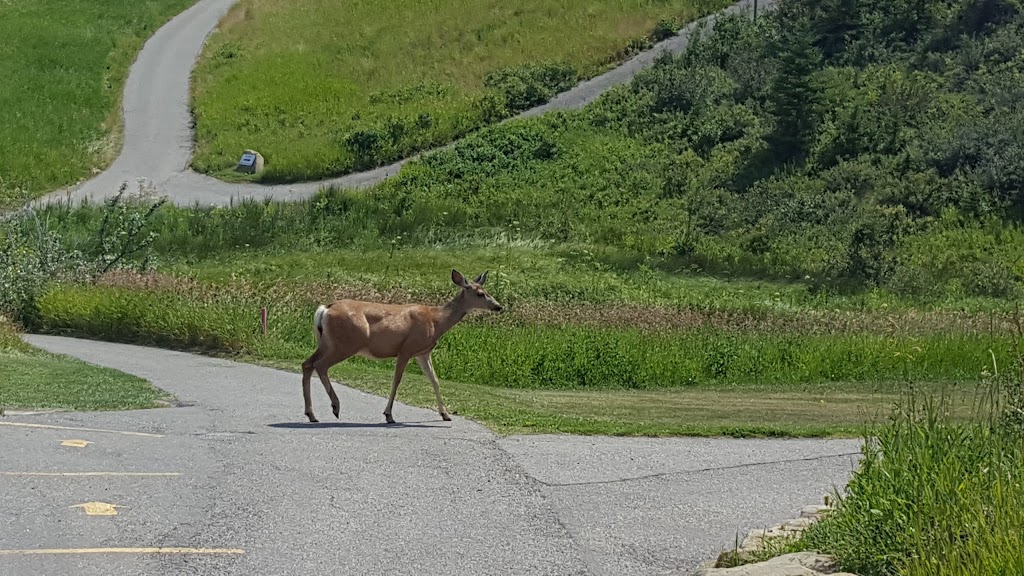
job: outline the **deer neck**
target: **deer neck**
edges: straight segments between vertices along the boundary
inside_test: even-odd
[[[464,293],[460,292],[457,296],[443,306],[440,307],[437,315],[436,326],[436,330],[438,335],[444,334],[465,317],[468,312],[468,308],[465,304]]]

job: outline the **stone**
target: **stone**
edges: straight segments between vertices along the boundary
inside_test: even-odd
[[[790,520],[782,524],[781,528],[784,530],[799,531],[805,530],[812,525],[816,521],[815,518],[807,517],[801,517],[799,518]]]
[[[243,153],[235,169],[240,172],[252,174],[260,173],[264,168],[264,159],[261,154],[251,149],[247,149]]]
[[[704,566],[697,569],[697,576],[819,576],[823,575],[840,576],[857,576],[852,574],[843,572],[836,572],[836,563],[832,557],[811,552],[800,552],[782,555],[763,562],[749,564],[728,568],[715,568]]]
[[[828,505],[809,505],[801,509],[801,517],[808,518],[819,519],[832,510]]]

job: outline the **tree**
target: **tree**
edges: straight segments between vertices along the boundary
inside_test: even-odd
[[[822,62],[821,52],[815,46],[818,39],[813,30],[806,10],[799,6],[783,3],[777,15],[780,29],[773,51],[778,63],[776,74],[773,80],[769,97],[769,107],[776,120],[775,131],[770,139],[777,161],[783,163],[803,158],[813,134],[815,123],[812,111],[817,94],[812,82],[812,76],[819,68]]]

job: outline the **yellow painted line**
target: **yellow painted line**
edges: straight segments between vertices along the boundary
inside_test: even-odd
[[[244,554],[244,549],[224,548],[199,548],[177,547],[138,547],[134,548],[64,548],[8,550],[0,549],[0,556],[11,555],[72,554]]]
[[[165,435],[140,432],[115,430],[86,428],[65,426],[38,424],[34,423],[14,422],[0,422],[0,425],[39,428],[83,431],[120,434],[127,435],[162,438]]]
[[[76,439],[68,439],[70,440],[65,440],[60,443],[61,446],[74,447],[79,448],[83,448],[92,443],[92,442],[86,440]]]
[[[83,508],[86,515],[94,515],[113,516],[118,514],[116,508],[123,506],[102,502],[98,502],[94,501],[72,506],[69,508]]]
[[[108,472],[104,471],[84,472],[51,472],[9,471],[0,471],[0,476],[180,476],[181,472]]]

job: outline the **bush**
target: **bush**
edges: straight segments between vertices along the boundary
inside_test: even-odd
[[[124,198],[126,186],[122,186],[118,194],[106,201],[80,241],[75,243],[63,237],[59,230],[47,226],[35,211],[25,210],[9,216],[0,223],[0,316],[6,315],[30,326],[38,320],[37,300],[53,282],[88,280],[112,270],[124,269],[143,270],[155,265],[150,248],[157,236],[150,228],[151,220],[165,201],[160,200],[150,204]]]
[[[578,80],[578,74],[572,66],[564,63],[542,62],[495,70],[484,77],[484,86],[502,97],[505,110],[512,114],[518,113],[542,104],[558,93],[574,86]]]

